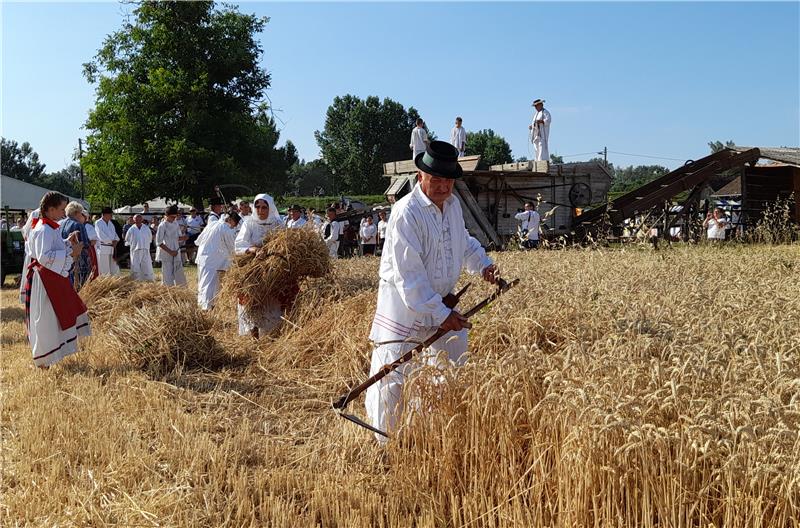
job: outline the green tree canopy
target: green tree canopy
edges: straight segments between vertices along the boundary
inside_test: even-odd
[[[302,161],[294,164],[289,171],[288,191],[294,195],[305,196],[315,196],[320,195],[320,191],[324,195],[329,195],[333,194],[334,181],[332,172],[323,159],[319,159],[308,162]]]
[[[391,161],[410,159],[411,152],[408,146],[411,132],[419,115],[412,106],[407,111],[403,105],[388,98],[381,100],[375,96],[369,96],[364,100],[349,94],[335,99],[327,111],[324,130],[314,132],[322,153],[322,157],[335,176],[335,192],[355,192],[360,194],[384,191],[389,182],[382,177],[383,171],[382,164]]]
[[[513,161],[509,144],[502,136],[496,135],[492,129],[486,129],[475,132],[468,132],[466,140],[466,155],[481,155],[481,162],[490,165],[509,163]]]
[[[0,171],[3,175],[11,177],[19,180],[39,185],[38,181],[44,172],[46,165],[39,162],[39,157],[28,142],[24,142],[20,145],[15,141],[4,138],[0,138]]]
[[[629,166],[625,168],[618,168],[613,172],[614,176],[610,192],[628,192],[670,172],[669,168],[658,165],[642,165],[638,166]]]
[[[258,65],[263,51],[253,36],[263,30],[268,19],[239,13],[234,7],[217,8],[212,1],[180,2],[145,1],[138,4],[133,21],[125,23],[120,30],[108,36],[92,62],[84,64],[84,74],[89,82],[96,85],[96,103],[87,120],[88,151],[83,160],[91,196],[102,201],[133,202],[160,196],[174,199],[190,198],[195,206],[202,206],[203,198],[211,196],[215,184],[237,183],[278,192],[285,184],[286,153],[274,148],[280,135],[262,99],[270,81],[270,75]]]
[[[724,144],[719,141],[712,141],[708,143],[708,145],[712,154],[720,151],[726,148],[735,148],[735,143],[731,140],[727,140]]]

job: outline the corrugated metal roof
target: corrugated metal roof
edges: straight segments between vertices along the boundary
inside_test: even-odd
[[[733,149],[739,152],[745,151],[754,148],[758,148],[761,154],[761,158],[781,162],[793,166],[800,167],[800,148],[782,147],[752,147],[738,146],[738,145]]]

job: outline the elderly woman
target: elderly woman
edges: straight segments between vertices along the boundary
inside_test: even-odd
[[[73,201],[68,203],[65,210],[67,217],[61,223],[61,235],[63,239],[67,239],[74,232],[79,232],[77,236],[82,245],[81,253],[75,259],[72,273],[70,273],[70,280],[76,290],[80,290],[84,284],[97,277],[98,273],[97,258],[88,233],[85,226],[85,211],[83,205],[78,202]]]
[[[272,197],[266,194],[259,194],[254,198],[253,207],[255,213],[242,219],[241,228],[235,240],[235,254],[255,253],[263,244],[264,238],[267,234],[275,230],[283,228],[283,224],[276,208]],[[276,328],[281,324],[282,310],[280,300],[274,299],[257,315],[245,313],[244,307],[240,303],[238,307],[239,325],[239,335],[251,334],[256,339],[261,335],[265,334]]]

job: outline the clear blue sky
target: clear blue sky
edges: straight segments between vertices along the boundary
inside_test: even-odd
[[[264,50],[263,65],[273,75],[269,95],[281,121],[281,143],[290,138],[307,161],[320,155],[312,133],[323,127],[326,109],[335,96],[349,93],[390,98],[418,109],[432,130],[446,139],[455,116],[461,115],[468,130],[491,128],[508,140],[515,156],[531,156],[527,133],[533,98],[544,98],[552,114],[551,153],[569,155],[602,150],[685,159],[706,155],[708,140],[733,140],[739,145],[796,146],[800,144],[800,4],[792,3],[322,3],[242,3],[239,10],[272,18],[261,38]],[[93,88],[83,79],[81,64],[91,59],[107,34],[119,28],[130,6],[112,3],[2,3],[2,135],[18,141],[29,141],[51,171],[67,165],[93,101]],[[681,162],[608,154],[614,165],[661,164],[674,167]]]

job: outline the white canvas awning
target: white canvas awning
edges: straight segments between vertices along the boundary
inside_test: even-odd
[[[1,178],[0,191],[0,199],[3,208],[6,208],[30,211],[39,207],[42,196],[52,190],[3,175]],[[88,203],[75,197],[68,196],[69,201],[76,201],[81,203],[88,209]]]
[[[181,202],[169,201],[163,198],[155,198],[146,202],[148,204],[150,213],[164,214],[168,206],[174,204],[187,213],[192,206]],[[144,203],[133,205],[131,205],[120,207],[114,210],[115,213],[122,214],[142,213],[144,209]]]

